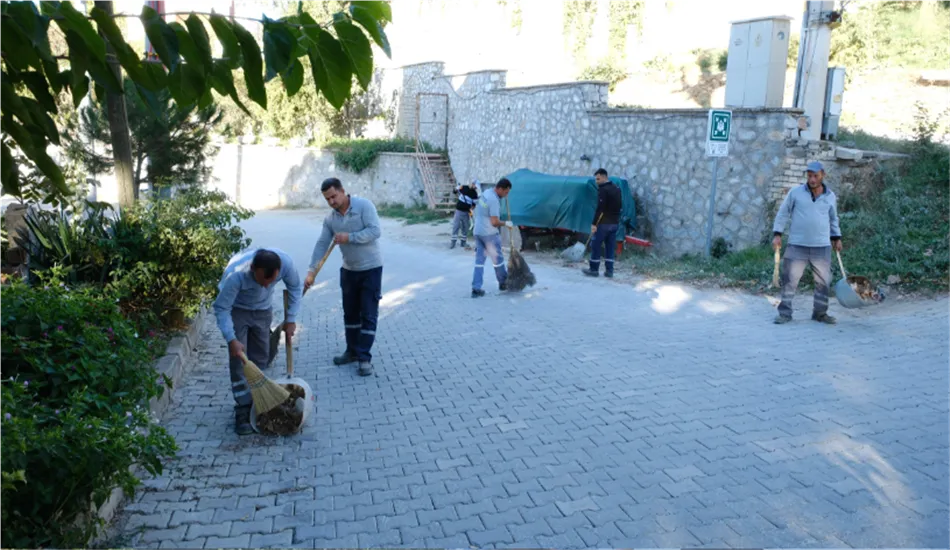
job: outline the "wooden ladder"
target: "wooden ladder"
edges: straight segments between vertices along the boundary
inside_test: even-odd
[[[428,153],[420,141],[416,140],[415,145],[415,155],[422,178],[425,193],[429,209],[447,211],[454,209],[456,200],[455,193],[457,183],[448,159],[439,154]]]

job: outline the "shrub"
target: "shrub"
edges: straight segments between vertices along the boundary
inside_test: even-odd
[[[358,174],[371,166],[382,152],[415,152],[415,141],[409,138],[397,137],[390,139],[340,139],[332,141],[327,145],[327,149],[333,151],[336,164],[347,170]],[[424,149],[429,153],[445,155],[447,152],[443,149],[437,148],[426,142],[422,142]]]
[[[151,422],[145,404],[164,390],[162,382],[150,365],[161,343],[141,336],[122,315],[117,305],[94,289],[71,290],[54,279],[47,286],[30,288],[19,282],[2,290],[3,309],[0,335],[3,444],[0,448],[2,463],[2,546],[7,547],[85,547],[101,521],[90,513],[90,502],[100,507],[116,485],[131,494],[139,482],[129,469],[138,464],[153,475],[162,472],[162,460],[176,451],[173,439],[159,426]]]
[[[66,213],[30,213],[29,223],[35,242],[25,243],[31,251],[31,268],[35,274],[46,275],[55,267],[63,268],[66,280],[71,283],[93,283],[104,285],[106,291],[118,298],[123,311],[142,327],[157,323],[161,317],[168,326],[179,324],[183,317],[195,314],[203,302],[214,297],[217,283],[230,257],[250,244],[242,229],[234,223],[252,217],[252,212],[232,204],[224,193],[189,187],[170,200],[140,201],[110,219],[105,207],[93,205],[83,216]]]
[[[578,80],[587,80],[604,81],[608,82],[608,91],[614,91],[617,85],[627,77],[626,71],[615,62],[610,60],[605,60],[586,68],[578,75]]]

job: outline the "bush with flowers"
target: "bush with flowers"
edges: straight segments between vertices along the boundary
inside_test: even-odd
[[[85,547],[101,521],[90,512],[90,501],[99,507],[117,485],[130,494],[139,482],[129,467],[139,465],[152,474],[161,473],[163,460],[173,455],[177,448],[171,436],[149,416],[148,399],[161,395],[168,383],[150,365],[164,347],[162,340],[135,332],[137,328],[122,314],[114,298],[97,288],[68,288],[53,271],[47,279],[31,287],[18,282],[3,288],[0,337],[0,376],[2,441],[0,459],[2,470],[2,547]]]

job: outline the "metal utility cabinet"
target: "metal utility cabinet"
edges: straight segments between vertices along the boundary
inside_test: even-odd
[[[732,22],[728,52],[725,98],[725,107],[772,108],[781,108],[783,103],[791,18],[786,16],[769,17]]]
[[[838,132],[838,126],[839,120],[842,110],[842,101],[845,84],[845,68],[841,67],[828,67],[827,77],[825,105],[822,124],[821,139],[830,140],[834,139]]]

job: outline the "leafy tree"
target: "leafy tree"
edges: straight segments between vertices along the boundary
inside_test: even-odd
[[[172,100],[171,95],[166,89],[156,94],[156,112],[151,111],[134,91],[134,84],[127,80],[125,86],[133,164],[133,188],[137,199],[141,183],[148,183],[152,189],[172,184],[189,184],[205,181],[212,171],[207,161],[217,152],[211,142],[211,131],[221,118],[219,109],[213,104],[198,109],[182,110]],[[114,167],[109,128],[105,106],[99,103],[92,103],[79,109],[76,126],[65,133],[67,157],[80,162],[90,174],[110,173]]]
[[[241,68],[249,99],[266,110],[268,103],[266,83],[279,76],[289,97],[300,91],[304,80],[304,65],[300,58],[307,58],[315,89],[337,110],[350,98],[353,77],[366,90],[373,76],[373,55],[370,38],[389,56],[389,46],[383,26],[393,18],[387,1],[364,1],[347,3],[348,10],[333,14],[332,22],[321,25],[305,11],[275,20],[263,18],[262,48],[252,33],[241,25],[219,14],[189,13],[185,23],[168,23],[147,5],[139,16],[161,63],[145,59],[128,45],[115,19],[124,15],[111,15],[111,2],[97,2],[87,18],[68,2],[47,1],[38,6],[31,2],[0,2],[0,48],[2,52],[2,96],[0,100],[0,129],[2,133],[2,182],[4,192],[19,195],[20,176],[13,152],[17,148],[46,176],[39,185],[51,199],[66,197],[71,193],[61,169],[45,152],[49,144],[60,145],[59,130],[50,115],[58,113],[54,95],[68,89],[77,107],[92,87],[98,100],[108,95],[110,102],[124,93],[119,66],[134,84],[134,92],[154,114],[160,111],[159,93],[165,89],[184,112],[195,105],[203,109],[214,101],[213,91],[242,105],[235,86],[233,72]],[[66,51],[52,51],[49,37],[51,23],[65,36]],[[224,55],[214,59],[205,21],[209,23]],[[110,120],[115,146],[117,124]],[[132,186],[131,178],[119,184]]]

